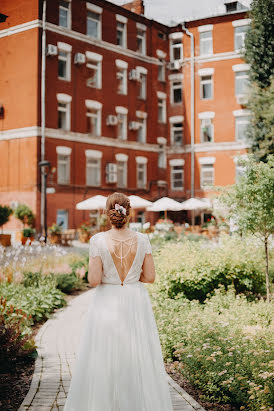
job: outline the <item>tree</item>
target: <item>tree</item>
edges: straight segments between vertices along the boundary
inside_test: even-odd
[[[240,163],[245,167],[245,173],[236,184],[225,189],[220,198],[229,208],[230,216],[236,221],[240,231],[243,233],[248,232],[257,236],[264,242],[265,256],[265,273],[266,281],[267,301],[270,301],[269,261],[269,238],[274,232],[274,156],[269,156],[266,163],[262,162],[256,162],[253,156],[249,156],[247,160]]]
[[[273,17],[274,15],[274,4],[273,0],[253,0],[251,4],[250,16],[251,18],[251,25],[246,35],[245,44],[245,59],[250,65],[250,70],[249,75],[251,83],[257,84],[259,88],[263,89],[270,86],[271,79],[274,75],[274,50],[273,43],[274,21]]]
[[[274,115],[273,117],[274,109],[274,77],[269,87],[265,89],[262,89],[255,85],[250,96],[248,106],[252,113],[250,122],[247,133],[251,146],[251,151],[254,153],[256,160],[265,162],[269,154],[274,154]]]
[[[21,220],[24,226],[27,224],[30,226],[33,224],[34,216],[33,212],[32,211],[27,205],[23,204],[19,204],[15,210],[15,216],[20,220]]]
[[[8,222],[9,218],[9,217],[13,212],[13,211],[10,207],[6,206],[0,206],[0,227],[1,227]],[[2,229],[3,231],[3,228]]]

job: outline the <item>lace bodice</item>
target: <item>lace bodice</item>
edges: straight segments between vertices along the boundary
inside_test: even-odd
[[[96,233],[90,240],[89,251],[89,257],[94,257],[98,256],[102,259],[103,269],[102,283],[111,284],[128,284],[138,282],[141,274],[143,262],[146,254],[151,254],[152,251],[148,235],[137,232],[136,240],[135,257],[129,252],[124,254],[125,266],[129,266],[127,273],[122,273],[119,269],[119,265],[115,259],[115,255],[112,256],[107,244],[107,232]],[[125,276],[124,280],[121,279]],[[128,258],[128,264],[126,263]]]

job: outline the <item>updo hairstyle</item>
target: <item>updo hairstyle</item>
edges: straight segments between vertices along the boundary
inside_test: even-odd
[[[120,193],[116,192],[108,196],[106,203],[106,213],[109,219],[111,224],[117,228],[122,228],[127,222],[130,210],[130,201],[128,197],[122,193]],[[118,204],[126,209],[126,214],[122,214],[121,210],[116,210],[115,208],[115,204]]]

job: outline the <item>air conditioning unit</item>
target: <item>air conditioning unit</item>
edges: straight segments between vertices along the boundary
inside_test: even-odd
[[[133,69],[129,71],[129,80],[137,80],[135,81],[139,80],[139,72],[135,69]]]
[[[109,183],[116,183],[117,181],[117,164],[113,163],[108,163],[106,166],[106,182]]]
[[[129,129],[132,130],[138,130],[140,126],[140,123],[135,121],[131,121],[130,123],[129,121]]]
[[[58,50],[57,46],[50,44],[47,45],[46,55],[49,56],[56,56],[58,54]]]
[[[84,64],[86,61],[86,56],[82,53],[76,53],[74,57],[74,64]]]
[[[174,62],[170,62],[169,67],[170,70],[179,70],[181,66],[181,62],[179,61],[172,61]]]
[[[110,125],[117,125],[118,121],[118,120],[117,116],[113,115],[108,115],[106,120],[106,124],[109,126]]]
[[[237,96],[237,103],[241,105],[246,105],[248,103],[248,99],[246,95],[241,95]]]

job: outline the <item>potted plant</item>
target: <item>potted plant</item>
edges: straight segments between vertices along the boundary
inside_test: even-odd
[[[89,241],[90,237],[90,226],[85,223],[84,223],[79,227],[78,231],[79,235],[79,240],[83,243],[87,243]]]
[[[19,204],[15,210],[15,216],[22,222],[24,227],[27,226],[32,226],[34,221],[34,215],[30,207],[25,204]]]
[[[10,246],[11,244],[11,235],[9,234],[3,234],[3,225],[7,223],[11,214],[13,213],[13,211],[10,207],[6,206],[0,206],[0,226],[2,230],[2,232],[0,235],[0,244],[3,246]]]
[[[34,239],[35,230],[33,228],[29,227],[22,229],[22,237],[21,239],[22,245],[26,245],[24,244],[28,241],[31,244]]]
[[[61,236],[62,230],[60,226],[58,224],[54,223],[53,223],[51,227],[49,227],[50,238],[50,242],[53,244],[60,244],[61,242]]]

